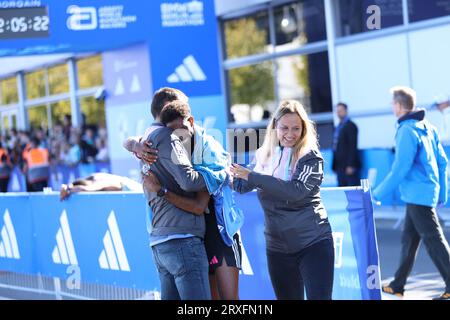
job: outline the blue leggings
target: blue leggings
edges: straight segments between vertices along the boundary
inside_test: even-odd
[[[305,289],[308,300],[331,300],[332,296],[334,269],[334,248],[332,239],[325,239],[304,249],[297,253],[289,254],[271,251],[267,251],[268,267],[271,280],[276,296],[278,300],[304,300],[304,295]]]

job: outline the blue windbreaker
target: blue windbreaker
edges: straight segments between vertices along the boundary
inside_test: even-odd
[[[196,141],[192,159],[193,166],[195,170],[202,174],[208,189],[209,194],[213,197],[215,206],[216,216],[219,232],[225,244],[229,246],[233,245],[233,237],[243,225],[244,219],[243,212],[236,206],[229,182],[229,176],[226,170],[230,165],[228,152],[224,150],[221,144],[210,135],[206,134],[203,128],[196,126],[195,129]]]
[[[435,207],[439,204],[445,204],[447,200],[447,158],[438,136],[436,128],[425,119],[425,110],[420,110],[406,115],[399,119],[396,137],[396,149],[394,162],[391,171],[379,186],[374,190],[373,195],[375,199],[382,201],[384,197],[392,193],[400,184],[400,188],[401,199],[406,203],[426,206]]]

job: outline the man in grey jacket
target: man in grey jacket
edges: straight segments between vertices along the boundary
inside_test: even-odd
[[[166,200],[164,196],[168,190],[185,197],[195,198],[197,191],[206,190],[205,181],[201,175],[193,169],[190,159],[190,154],[184,147],[179,137],[168,128],[159,123],[154,123],[146,133],[147,144],[139,138],[130,138],[123,144],[130,152],[136,152],[137,156],[145,159],[145,155],[152,152],[150,146],[158,151],[158,160],[152,164],[151,169],[164,187],[158,193],[146,192],[153,215],[152,220],[152,229],[150,235],[150,244],[152,248],[154,260],[160,277],[161,285],[161,296],[163,300],[202,300],[211,298],[208,279],[208,261],[203,240],[205,233],[205,222],[203,216],[198,216],[178,208]],[[158,119],[162,108],[169,102],[184,96],[177,93],[168,95],[168,99],[159,99],[161,95],[166,95],[170,88],[163,88],[159,95],[155,93],[155,99],[161,100],[158,105],[152,108],[153,118]],[[186,123],[187,134],[193,136],[192,126]],[[191,115],[183,121],[194,123]]]

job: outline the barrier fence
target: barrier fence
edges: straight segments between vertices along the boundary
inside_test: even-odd
[[[60,299],[130,299],[159,298],[159,280],[148,244],[149,211],[142,193],[127,192],[74,194],[69,200],[61,202],[57,193],[9,193],[0,196],[0,271],[0,292],[19,291],[56,297]],[[335,267],[333,299],[381,299],[378,253],[369,188],[354,188],[323,188],[322,197],[329,216],[335,242]],[[255,192],[244,195],[236,195],[236,201],[245,213],[245,222],[241,232],[243,248],[242,270],[240,277],[240,298],[245,299],[275,299],[268,273],[265,251],[263,214]]]
[[[55,190],[59,190],[62,184],[72,182],[76,179],[81,177],[85,177],[95,172],[111,172],[110,166],[110,162],[95,162],[97,163],[85,164],[79,164],[75,166],[62,165],[52,166],[50,172],[49,186]],[[10,176],[10,180],[8,184],[8,192],[26,192],[26,186],[25,177],[18,166],[15,166],[12,171]]]

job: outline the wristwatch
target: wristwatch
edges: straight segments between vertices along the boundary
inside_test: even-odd
[[[157,193],[157,196],[160,197],[164,197],[168,191],[166,188],[162,187]]]
[[[141,170],[144,175],[148,175],[149,172],[151,168],[150,165],[146,164],[143,165]]]

